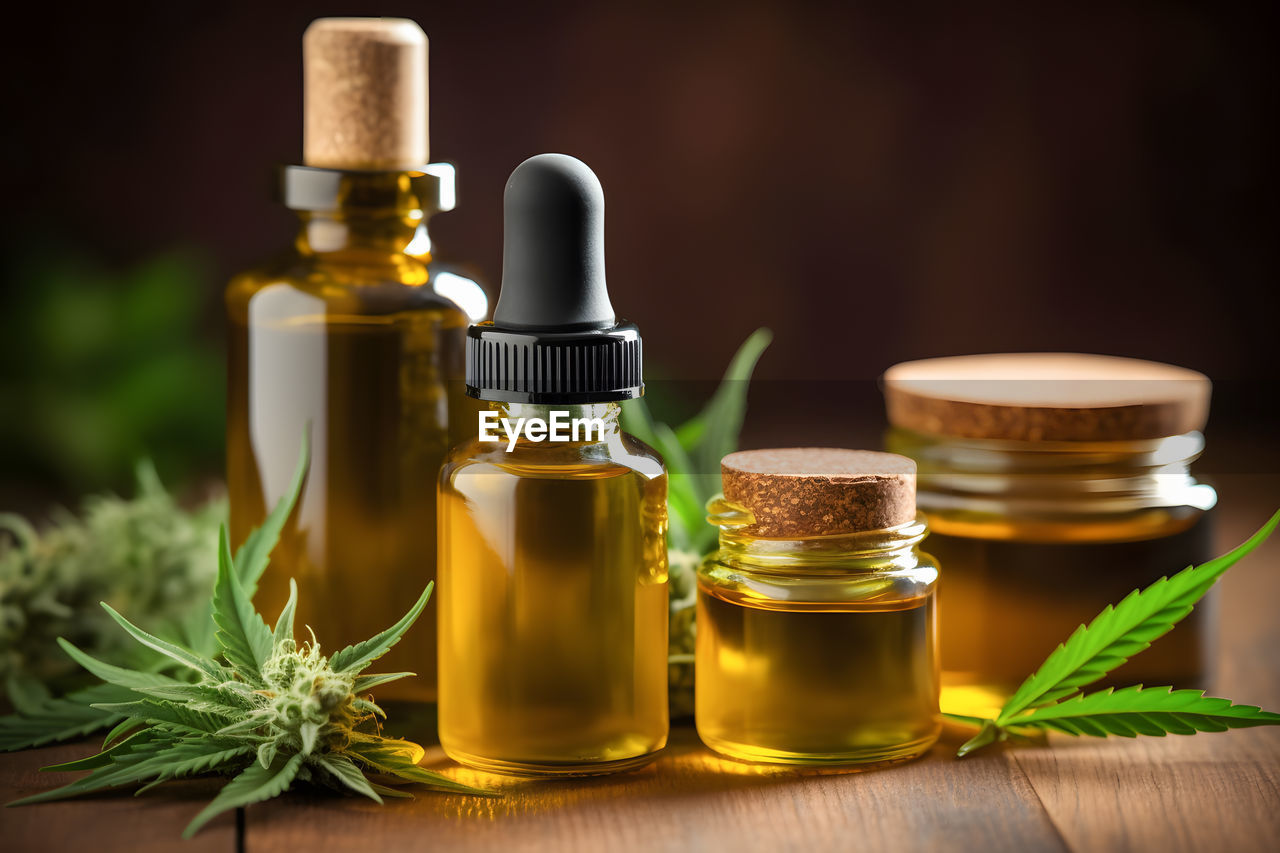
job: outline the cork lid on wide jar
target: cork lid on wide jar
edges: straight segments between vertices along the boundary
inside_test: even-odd
[[[790,538],[848,534],[897,526],[915,520],[916,463],[907,457],[889,453],[831,448],[793,448],[741,451],[724,456],[721,466],[724,499],[750,510],[755,522],[740,530],[747,535],[762,538]]]
[[[1014,353],[937,358],[897,364],[884,373],[883,383],[889,420],[893,426],[922,433],[960,438],[1026,441],[1122,441],[1164,438],[1202,429],[1207,421],[1211,384],[1205,375],[1185,368],[1143,360],[1087,354],[1053,353]]]

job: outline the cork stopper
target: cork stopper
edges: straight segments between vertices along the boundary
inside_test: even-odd
[[[756,523],[743,529],[746,534],[763,538],[787,538],[846,534],[897,526],[915,519],[916,463],[909,458],[889,453],[830,448],[794,448],[742,451],[723,457],[721,469],[724,498],[751,510]]]
[[[1086,354],[1026,353],[963,356],[906,362],[888,369],[883,378],[889,420],[893,425],[918,432],[964,438],[1028,441],[1119,441],[1164,438],[1202,429],[1207,419],[1211,384],[1205,375],[1185,368],[1141,360]]]
[[[320,18],[309,26],[303,38],[304,74],[304,163],[311,167],[351,170],[402,170],[418,168],[428,162],[428,113],[427,38],[419,26],[411,20],[394,18]]]

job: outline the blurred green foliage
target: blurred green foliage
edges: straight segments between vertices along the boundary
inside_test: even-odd
[[[112,271],[74,252],[30,251],[6,263],[7,306],[0,317],[0,466],[7,479],[46,483],[71,493],[127,486],[137,459],[149,456],[170,481],[218,471],[223,450],[225,394],[223,361],[216,336],[218,325],[207,321],[211,298],[209,265],[198,251],[170,251],[124,271]]]
[[[100,606],[99,601],[137,614],[149,630],[172,636],[204,604],[216,570],[218,531],[227,516],[226,498],[216,498],[191,511],[183,510],[165,489],[149,462],[137,465],[135,495],[127,500],[108,493],[85,497],[80,518],[65,509],[55,514],[53,523],[40,533],[23,517],[0,512],[0,679],[11,697],[21,685],[57,694],[85,683],[85,672],[58,647],[57,638],[64,637],[90,653],[133,666],[137,662],[121,655],[134,647]]]

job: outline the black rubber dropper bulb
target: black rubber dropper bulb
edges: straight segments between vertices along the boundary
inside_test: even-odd
[[[614,325],[615,317],[607,292],[604,251],[604,195],[598,178],[581,160],[562,154],[542,154],[524,161],[511,174],[504,193],[504,246],[502,287],[494,315],[494,325],[514,329],[592,329]]]
[[[511,174],[504,195],[504,252],[502,286],[492,322],[472,326],[468,332],[467,363],[467,393],[481,399],[510,402],[553,403],[593,403],[628,399],[642,395],[641,342],[637,327],[616,318],[606,289],[604,247],[604,196],[598,177],[581,161],[563,154],[542,154],[524,161]]]

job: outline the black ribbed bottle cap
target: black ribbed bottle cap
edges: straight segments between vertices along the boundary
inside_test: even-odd
[[[597,176],[581,161],[562,154],[542,154],[526,160],[513,171],[504,194],[504,250],[502,286],[492,321],[469,327],[466,354],[466,393],[479,399],[508,402],[584,404],[632,399],[643,394],[641,339],[636,325],[616,319],[607,293],[604,258],[604,197]]]

